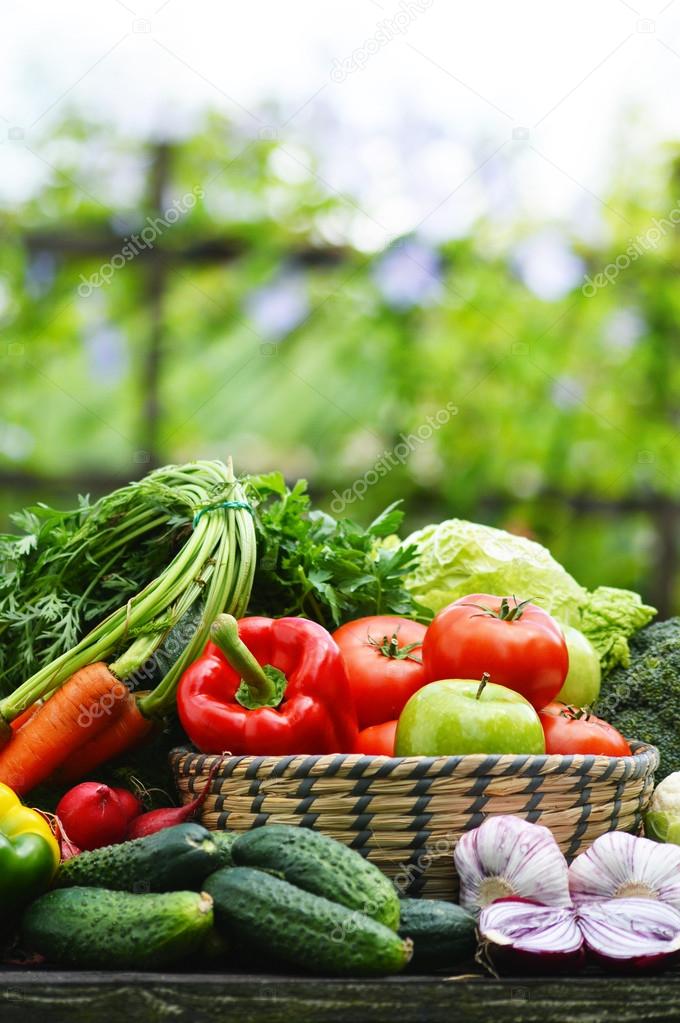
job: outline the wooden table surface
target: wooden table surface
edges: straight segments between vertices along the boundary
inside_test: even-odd
[[[403,976],[376,980],[362,980],[228,973],[121,973],[2,969],[0,973],[0,1023],[29,1023],[34,1019],[54,1023],[180,1023],[218,1023],[223,1020],[238,1023],[492,1023],[600,1023],[636,1023],[680,1020],[680,973],[630,977],[595,975],[497,980],[471,975],[444,977]]]

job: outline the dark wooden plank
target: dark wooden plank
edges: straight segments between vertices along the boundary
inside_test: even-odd
[[[680,976],[618,978],[602,976],[495,980],[470,976],[445,978],[401,977],[367,981],[269,975],[65,972],[61,971],[3,971],[0,977],[0,1018],[3,1023],[24,1023],[37,1017],[56,1023],[155,1023],[162,1020],[192,1023],[376,1023],[578,1023],[615,1021],[619,1023],[660,1023],[680,1020]]]

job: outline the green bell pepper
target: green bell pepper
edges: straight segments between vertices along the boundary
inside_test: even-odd
[[[47,889],[59,863],[60,857],[59,846],[45,818],[37,811],[22,805],[16,794],[7,786],[0,782],[0,919],[22,908]]]

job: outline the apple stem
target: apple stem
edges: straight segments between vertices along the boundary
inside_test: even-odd
[[[485,672],[482,677],[478,690],[476,694],[476,699],[479,700],[483,691],[490,679],[490,674]]]

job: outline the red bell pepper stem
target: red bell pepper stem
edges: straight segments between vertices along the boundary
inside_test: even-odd
[[[191,741],[204,753],[222,753],[227,750],[234,756],[283,756],[291,754],[343,753],[354,749],[357,735],[356,715],[340,649],[324,627],[306,619],[291,617],[272,619],[255,615],[236,620],[221,614],[214,628],[213,641],[206,646],[204,654],[184,671],[178,690],[177,703],[181,722]]]
[[[239,637],[237,620],[231,615],[222,613],[216,618],[211,628],[211,639],[220,648],[233,670],[238,673],[242,681],[248,689],[253,701],[263,706],[278,702],[276,685]]]

